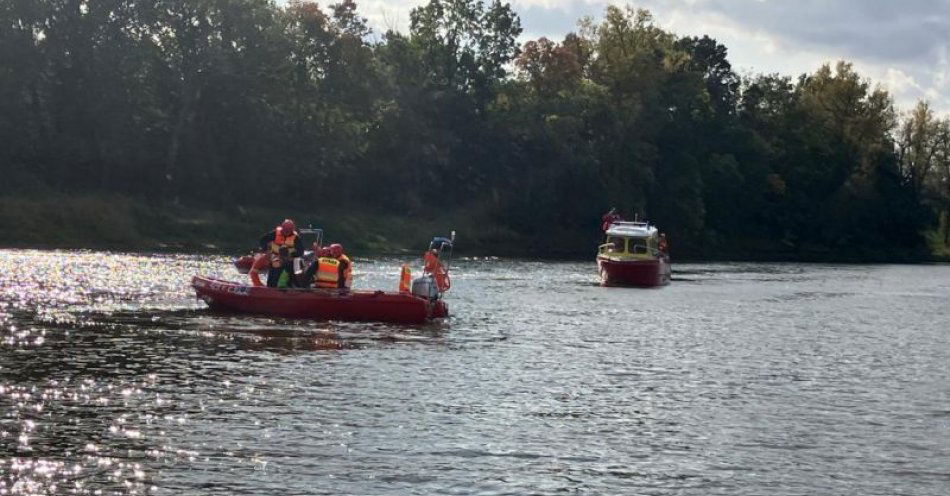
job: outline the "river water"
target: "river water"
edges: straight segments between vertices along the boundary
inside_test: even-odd
[[[950,494],[950,266],[861,266],[782,264],[677,264],[671,286],[650,290],[598,287],[594,264],[468,259],[454,262],[449,321],[419,327],[282,320],[208,313],[189,289],[188,280],[196,272],[238,279],[225,257],[114,254],[89,252],[0,251],[0,494],[247,494],[404,495],[408,494],[941,495]],[[355,287],[395,288],[403,258],[356,259]]]

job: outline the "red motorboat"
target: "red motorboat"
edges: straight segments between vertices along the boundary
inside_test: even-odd
[[[632,222],[616,221],[609,224],[606,230],[606,242],[599,247],[597,259],[602,284],[606,286],[624,286],[653,287],[668,284],[671,279],[671,269],[670,260],[659,234],[657,228],[645,222]]]
[[[260,255],[240,257],[234,264],[240,273],[251,274],[252,286],[196,275],[191,282],[198,297],[203,300],[213,309],[291,318],[356,321],[375,321],[406,324],[415,324],[448,316],[447,306],[442,297],[450,287],[448,271],[455,235],[453,230],[451,238],[435,237],[425,255],[426,263],[422,276],[410,281],[409,268],[405,265],[400,280],[400,292],[363,290],[312,288],[272,288],[261,285],[256,273]],[[300,260],[305,261],[314,257],[320,245],[322,230],[311,228],[299,231],[304,234],[315,234],[314,252],[308,252]]]
[[[343,289],[280,289],[247,285],[200,276],[194,276],[192,283],[198,297],[206,302],[211,309],[291,318],[356,321],[375,321],[405,324],[419,324],[431,319],[447,317],[448,313],[447,306],[442,299],[421,297],[413,294],[381,291],[354,291]]]

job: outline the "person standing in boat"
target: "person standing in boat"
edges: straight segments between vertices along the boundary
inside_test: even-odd
[[[304,252],[303,243],[296,229],[295,223],[290,219],[286,219],[283,223],[261,237],[259,242],[261,250],[270,256],[270,266],[268,272],[267,287],[277,287],[282,273],[286,272],[293,273],[292,263],[294,258],[302,256]],[[287,249],[287,257],[281,257],[281,248]]]
[[[432,274],[439,292],[444,292],[451,288],[451,283],[447,269],[440,258],[441,252],[444,249],[445,245],[442,241],[430,244],[430,249],[425,252],[423,256],[424,263],[423,274]]]
[[[617,214],[616,208],[611,208],[611,210],[602,216],[602,229],[605,233],[609,229],[612,224],[618,221],[622,221],[622,217],[618,212]]]

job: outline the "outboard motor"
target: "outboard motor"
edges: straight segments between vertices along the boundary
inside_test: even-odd
[[[426,275],[416,278],[412,282],[411,291],[412,295],[432,300],[438,299],[441,295],[433,276],[431,275]]]

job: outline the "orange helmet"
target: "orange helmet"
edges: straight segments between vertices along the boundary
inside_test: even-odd
[[[280,227],[282,232],[286,237],[292,234],[296,231],[296,227],[294,221],[290,219],[285,219]]]
[[[337,258],[343,255],[343,248],[341,244],[335,243],[329,246],[330,253],[332,257]]]

